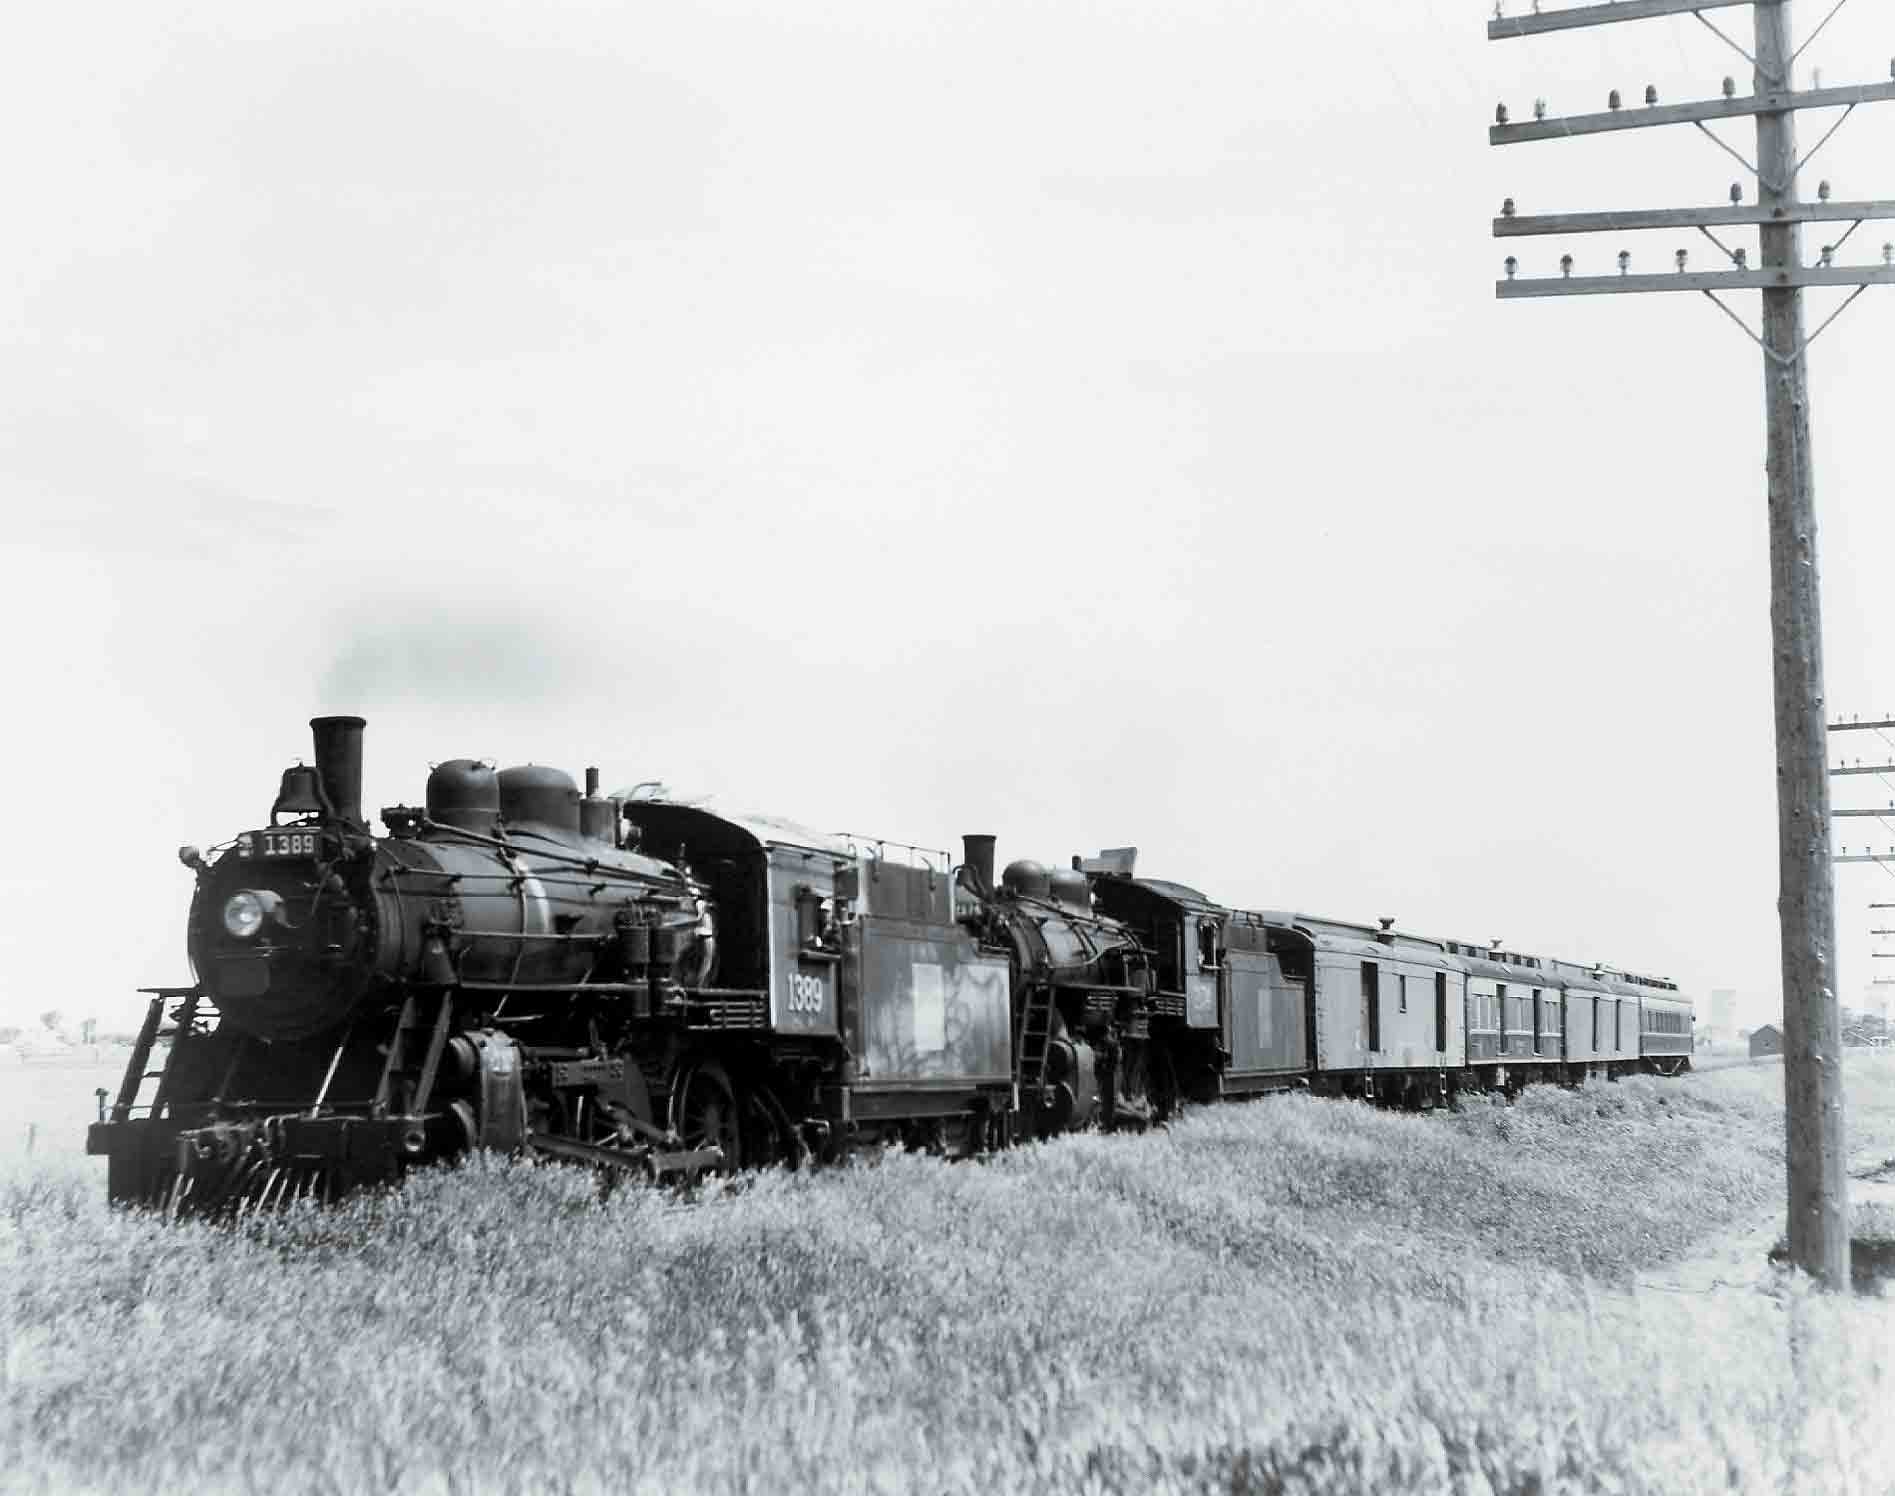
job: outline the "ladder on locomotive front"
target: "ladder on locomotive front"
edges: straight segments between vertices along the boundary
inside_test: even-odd
[[[150,1068],[152,1052],[160,1039],[174,1039],[191,1032],[199,1022],[214,1020],[217,1015],[198,987],[138,989],[150,995],[150,1002],[108,1117],[113,1124],[131,1121],[136,1111],[148,1118],[159,1116],[166,1101],[165,1077],[169,1056],[155,1068]],[[148,1101],[140,1102],[147,1082],[156,1081]],[[177,1008],[167,1016],[166,1005],[175,999]],[[168,1016],[172,1026],[164,1027]]]

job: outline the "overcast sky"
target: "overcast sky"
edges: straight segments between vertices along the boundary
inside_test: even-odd
[[[189,878],[172,853],[259,824],[316,711],[366,715],[368,804],[418,801],[429,762],[464,755],[603,768],[608,787],[650,779],[821,825],[948,847],[966,830],[998,833],[1002,861],[1140,845],[1142,867],[1241,906],[1304,909],[1672,975],[1700,997],[1728,985],[1772,1008],[1779,968],[1760,354],[1701,296],[1496,303],[1490,219],[1509,193],[1528,212],[1722,202],[1739,166],[1690,128],[1490,149],[1494,103],[1585,113],[1653,81],[1667,102],[1710,96],[1745,65],[1690,17],[1491,45],[1484,6],[1458,0],[941,4],[202,3],[38,6],[0,62],[10,232],[0,239],[0,484],[4,484],[10,812],[0,1023],[56,1007],[125,1020],[135,986],[181,980]],[[1827,333],[1812,359],[1830,703],[1842,715],[1895,710],[1886,447],[1895,294],[1874,291]],[[1808,169],[1846,197],[1895,196],[1895,109],[1863,108]],[[1803,59],[1830,84],[1886,78],[1895,35],[1884,5],[1848,6]],[[1871,977],[1870,899],[1895,899],[1895,869],[1839,868],[1844,1000]],[[1551,273],[1563,247],[1601,274],[1621,246],[1651,271],[1714,246],[1676,234],[1518,248],[1524,273]],[[1879,262],[1887,225],[1866,224],[1841,257]],[[1847,780],[1837,803],[1886,804],[1895,786]],[[1895,843],[1895,829],[1857,820],[1839,841]],[[1895,745],[1865,733],[1849,755],[1895,760]]]

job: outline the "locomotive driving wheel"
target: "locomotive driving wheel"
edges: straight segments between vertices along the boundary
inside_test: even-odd
[[[734,1170],[743,1164],[741,1114],[735,1090],[725,1069],[713,1059],[698,1062],[684,1073],[674,1090],[672,1105],[673,1126],[686,1151],[715,1146],[723,1153],[723,1170]]]

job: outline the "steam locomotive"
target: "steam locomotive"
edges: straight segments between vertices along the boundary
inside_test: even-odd
[[[361,809],[363,719],[313,718],[314,764],[285,768],[267,823],[210,852],[179,850],[196,880],[187,929],[194,983],[154,990],[117,1097],[88,1133],[88,1151],[107,1157],[110,1198],[198,1211],[342,1193],[475,1148],[522,1150],[649,1178],[807,1160],[892,1140],[963,1154],[1088,1126],[1146,1126],[1195,1101],[1304,1085],[1428,1106],[1459,1087],[1689,1065],[1691,1006],[1669,982],[1299,915],[1230,910],[1185,885],[1136,877],[1133,848],[1055,868],[1023,859],[994,874],[995,838],[969,835],[958,866],[944,853],[643,795],[609,797],[553,768],[449,760],[430,771],[422,805],[383,808],[384,836],[373,835]]]

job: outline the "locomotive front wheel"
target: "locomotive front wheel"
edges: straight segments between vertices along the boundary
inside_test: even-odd
[[[672,1109],[673,1126],[686,1150],[715,1146],[723,1152],[725,1170],[734,1170],[743,1164],[740,1112],[734,1089],[725,1069],[715,1061],[703,1061],[686,1071],[675,1090]]]

